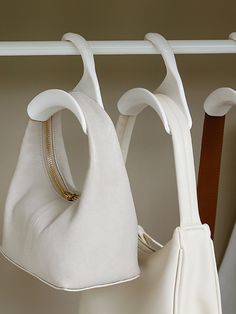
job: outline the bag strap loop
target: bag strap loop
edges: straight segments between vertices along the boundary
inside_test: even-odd
[[[180,218],[180,226],[189,226],[201,224],[199,216],[197,200],[196,183],[191,137],[188,122],[184,114],[176,103],[166,95],[159,94],[153,95],[156,97],[156,106],[152,102],[151,106],[155,111],[161,117],[160,111],[164,112],[166,118],[169,126],[172,137],[172,141],[174,152],[177,182]],[[136,103],[137,110],[134,109],[135,104],[133,101],[132,109],[129,107],[126,112],[124,107],[120,106],[122,113],[119,117],[116,129],[120,143],[124,159],[126,161],[129,146],[133,128],[135,123],[136,116],[140,111],[140,107],[139,103]],[[132,111],[133,115],[129,115],[129,111]],[[125,94],[121,97],[125,98]],[[147,106],[149,104],[147,98]]]

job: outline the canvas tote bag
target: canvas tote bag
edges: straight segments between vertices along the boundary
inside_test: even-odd
[[[177,181],[179,204],[180,224],[174,231],[171,239],[163,247],[139,227],[139,263],[141,270],[141,276],[132,282],[110,287],[81,292],[79,302],[79,314],[221,314],[221,304],[219,286],[213,245],[208,225],[202,225],[199,218],[196,191],[195,173],[191,139],[189,128],[186,117],[173,100],[164,95],[155,95],[161,104],[167,118],[170,129],[174,152]],[[121,115],[118,121],[117,130],[125,160],[127,153],[136,115],[142,109],[136,108],[133,112],[133,116],[127,116]]]
[[[90,91],[94,88],[86,72],[82,93],[81,88],[76,88],[69,93],[59,90],[46,91],[36,96],[39,102],[45,97],[57,103],[61,101],[61,97],[65,97],[65,102],[70,101],[72,111],[81,110],[86,120],[89,146],[89,165],[84,185],[77,190],[72,178],[63,141],[60,112],[53,114],[51,118],[44,122],[30,120],[24,136],[17,165],[8,192],[4,214],[3,237],[1,251],[10,261],[39,279],[55,288],[67,290],[80,290],[112,284],[136,278],[139,274],[137,255],[137,220],[128,178],[116,133],[113,123],[102,107],[86,91]],[[93,62],[91,52],[85,40],[77,34],[69,33],[64,35],[64,39],[72,41],[80,52],[85,64],[88,57]],[[74,133],[75,145],[79,144]],[[54,94],[60,96],[55,99],[51,99]],[[95,68],[92,67],[96,81]]]

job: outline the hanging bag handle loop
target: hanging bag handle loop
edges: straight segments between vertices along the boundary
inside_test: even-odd
[[[199,217],[197,199],[195,173],[192,146],[191,138],[188,124],[185,116],[179,108],[178,105],[165,95],[158,94],[152,95],[149,100],[146,98],[146,105],[150,105],[163,121],[162,114],[164,115],[168,123],[170,130],[174,152],[177,182],[180,218],[180,226],[186,226],[197,225],[201,223]],[[119,117],[116,129],[120,143],[123,148],[124,160],[126,161],[130,140],[136,117],[140,111],[139,103],[135,106],[133,102],[132,108],[125,107],[126,101],[123,104],[122,100],[125,99],[127,94],[124,94],[119,102],[119,110],[122,114]],[[156,100],[156,102],[154,106],[154,96]],[[132,110],[132,116],[129,115]],[[136,115],[134,113],[136,108]]]
[[[121,97],[118,103],[118,107],[121,114],[118,120],[117,127],[117,131],[124,159],[126,161],[130,141],[136,117],[146,106],[151,106],[158,114],[162,122],[167,133],[172,135],[174,151],[177,181],[180,218],[180,226],[196,225],[201,223],[199,218],[196,187],[196,182],[193,155],[190,132],[191,122],[191,118],[188,109],[183,89],[183,85],[176,66],[174,55],[167,41],[160,34],[146,34],[145,38],[152,41],[163,57],[167,68],[167,74],[163,82],[157,90],[153,93],[143,88],[136,88],[128,91]]]

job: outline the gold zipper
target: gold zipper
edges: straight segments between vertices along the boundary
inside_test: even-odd
[[[54,187],[66,200],[71,201],[75,201],[79,199],[80,197],[80,193],[70,192],[59,170],[55,157],[54,151],[54,147],[52,129],[52,117],[46,121],[42,122],[43,126],[44,141],[45,155],[45,159],[48,172],[49,175]]]

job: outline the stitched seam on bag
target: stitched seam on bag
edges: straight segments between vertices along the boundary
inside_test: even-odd
[[[211,237],[208,245],[210,245],[211,257],[212,268],[214,269],[214,273],[215,287],[216,297],[217,301],[218,313],[221,313],[222,312],[220,304],[220,302],[219,298],[221,297],[220,294],[219,287],[219,283],[217,279],[217,272],[215,270],[216,265],[215,264],[214,255],[213,244],[211,239]]]
[[[177,264],[175,280],[174,292],[173,309],[173,314],[178,314],[179,312],[180,293],[181,281],[183,269],[183,254],[184,252],[182,248],[181,247],[180,231],[178,229],[178,242],[179,248]]]
[[[76,288],[72,289],[64,287],[54,285],[32,272],[23,267],[22,265],[17,263],[6,254],[5,253],[1,247],[0,246],[0,251],[4,257],[14,265],[18,267],[27,273],[31,275],[36,278],[42,282],[55,289],[64,291],[73,292],[80,291],[97,288],[102,287],[106,287],[114,285],[131,281],[139,277],[140,275],[141,274],[136,275],[133,277],[128,278],[119,280],[118,281],[110,282],[102,284],[98,284],[93,286],[87,286],[80,288]]]
[[[201,225],[196,225],[184,226],[176,227],[180,230],[185,230],[183,231],[188,232],[194,230],[205,230],[205,228],[204,224],[199,224]]]
[[[174,305],[173,312],[174,314],[178,314],[179,312],[180,293],[181,281],[182,276],[183,260],[183,249],[179,249],[178,260],[176,274],[175,282],[174,295]]]
[[[215,270],[215,262],[213,257],[214,257],[213,243],[210,241],[212,241],[209,235],[208,226],[209,225],[203,224],[200,226],[179,227],[179,229],[184,229],[184,232],[194,230],[202,230],[207,236],[207,240],[211,240],[209,241],[208,242],[208,247],[210,244],[211,258],[211,265]],[[218,314],[220,314],[222,313],[220,303],[220,292],[218,286],[219,288],[217,277],[217,273],[214,269],[214,271],[215,289],[217,302]],[[180,232],[179,235],[179,241],[181,242],[180,236]],[[182,265],[183,263],[183,257],[182,259]],[[173,314],[178,314],[178,312],[177,312]]]

